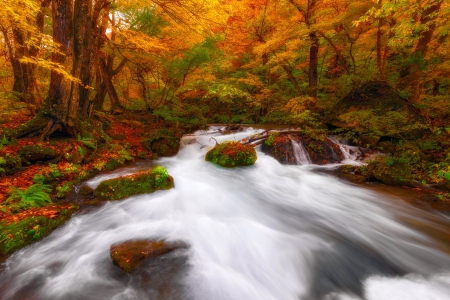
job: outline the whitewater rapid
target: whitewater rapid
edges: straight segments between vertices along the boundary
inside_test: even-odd
[[[227,135],[203,132],[183,138],[181,150],[176,157],[159,159],[157,163],[166,167],[175,180],[175,188],[146,195],[138,195],[121,201],[109,202],[103,206],[76,215],[66,224],[41,241],[15,253],[4,264],[0,279],[0,299],[118,299],[257,300],[364,299],[371,300],[450,299],[450,246],[443,241],[436,240],[417,228],[432,228],[445,231],[450,223],[448,218],[418,210],[397,198],[383,195],[345,182],[316,170],[314,165],[286,166],[258,151],[258,160],[254,166],[231,169],[225,169],[204,161],[205,152],[218,141],[243,139],[256,131],[249,129],[244,132]],[[113,265],[109,255],[110,244],[136,238],[162,239],[187,242],[189,249],[181,249],[146,263],[130,276]],[[100,175],[85,183],[94,188],[102,180],[148,168],[155,162],[143,163],[108,174]]]

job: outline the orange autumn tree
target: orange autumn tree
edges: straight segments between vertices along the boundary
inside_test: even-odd
[[[58,49],[53,52],[51,61],[54,66],[51,71],[50,87],[42,109],[30,122],[19,127],[16,133],[17,137],[32,135],[37,135],[46,140],[56,131],[69,136],[76,136],[83,133],[81,121],[89,117],[95,97],[92,92],[94,64],[99,64],[102,70],[97,73],[103,73],[103,81],[111,98],[116,98],[113,91],[110,78],[104,77],[108,73],[102,60],[95,62],[98,57],[102,58],[102,49],[105,43],[105,17],[109,18],[112,3],[106,0],[52,0],[52,10],[53,42],[57,43]],[[141,6],[155,7],[158,12],[178,24],[178,28],[184,26],[200,35],[207,31],[206,24],[215,19],[214,6],[220,3],[213,1],[208,2],[200,1],[124,1],[125,6],[137,3]],[[132,32],[125,27],[117,27],[122,35],[122,43],[130,42],[142,48],[151,37],[136,31]],[[137,49],[137,51],[150,52],[154,49]]]

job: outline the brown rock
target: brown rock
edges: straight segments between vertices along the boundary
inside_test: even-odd
[[[88,185],[84,185],[80,188],[79,193],[81,195],[85,195],[83,196],[92,195],[94,192],[94,190],[90,187]]]
[[[157,257],[173,251],[180,248],[187,248],[188,246],[186,243],[178,241],[174,242],[167,242],[163,240],[129,240],[111,245],[110,252],[113,264],[117,266],[127,273],[131,272],[139,266],[139,264],[145,260]]]

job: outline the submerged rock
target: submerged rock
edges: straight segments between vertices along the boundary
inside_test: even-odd
[[[226,141],[219,144],[208,152],[205,157],[205,161],[210,161],[220,166],[229,168],[252,165],[256,162],[257,158],[255,149],[251,146],[245,145],[239,142],[235,141]]]
[[[142,240],[138,239],[136,240],[130,240],[111,245],[110,249],[110,253],[113,264],[117,266],[127,273],[131,272],[134,270],[145,260],[157,257],[181,248],[188,248],[187,244],[180,241],[170,242],[162,240]]]
[[[149,172],[142,172],[103,181],[99,185],[94,192],[94,196],[107,200],[117,200],[139,194],[151,193],[157,190],[165,190],[174,187],[174,182],[172,178],[164,167],[159,166]]]

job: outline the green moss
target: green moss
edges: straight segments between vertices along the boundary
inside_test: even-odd
[[[29,162],[44,161],[51,160],[57,157],[57,154],[55,150],[43,144],[36,144],[38,145],[23,146],[18,152],[21,158]]]
[[[22,161],[20,157],[8,153],[4,156],[0,156],[0,176],[7,175],[12,175],[18,171],[22,169]]]
[[[277,132],[273,133],[272,132],[269,136],[264,142],[267,146],[271,146],[273,145],[275,140],[279,135],[279,133]]]
[[[94,194],[96,196],[108,200],[116,200],[125,198],[133,195],[151,193],[157,190],[171,189],[174,186],[173,179],[168,173],[166,169],[162,167],[156,167],[155,169],[149,172],[143,172],[104,181],[95,189]]]
[[[178,151],[180,146],[179,141],[180,143],[180,137],[179,133],[172,129],[164,128],[165,129],[160,129],[152,133],[150,138],[142,141],[142,143],[147,150],[150,151],[158,156],[162,157],[167,156],[172,156],[176,155]]]
[[[206,154],[205,159],[206,161],[210,161],[220,166],[230,168],[235,167],[252,165],[256,162],[257,158],[255,149],[253,147],[234,141],[225,141],[212,149]]]
[[[22,220],[16,223],[7,224],[6,221],[0,221],[0,258],[2,259],[13,252],[35,241],[39,240],[49,234],[53,230],[64,223],[78,210],[78,206],[72,206],[68,209],[60,210],[58,216],[55,218],[49,218],[41,216],[33,217]]]

